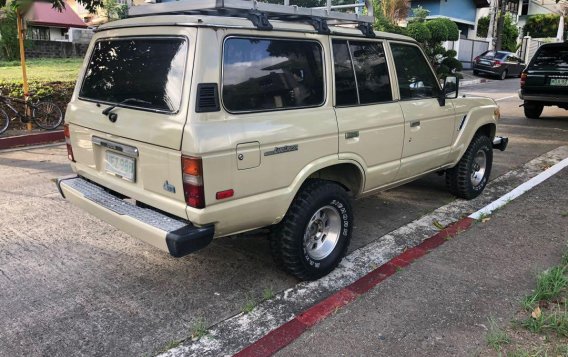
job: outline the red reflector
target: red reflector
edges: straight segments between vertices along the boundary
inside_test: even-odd
[[[68,159],[73,162],[75,162],[74,156],[71,144],[69,124],[65,124],[64,127],[64,134],[66,146],[68,154]]]
[[[216,199],[220,200],[223,199],[229,198],[233,196],[234,194],[234,190],[232,189],[228,190],[222,191],[216,193]]]
[[[204,208],[205,206],[204,193],[203,186],[198,186],[190,184],[184,182],[183,184],[186,202],[189,206],[196,208]]]
[[[524,88],[524,87],[526,83],[527,76],[528,76],[526,72],[523,72],[521,75],[520,83],[520,87],[523,88]]]

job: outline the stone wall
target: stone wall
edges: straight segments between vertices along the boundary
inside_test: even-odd
[[[67,42],[36,40],[29,40],[30,46],[26,48],[26,58],[58,58],[81,57],[83,58],[88,48],[88,44]]]

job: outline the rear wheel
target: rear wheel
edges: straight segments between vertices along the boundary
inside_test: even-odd
[[[63,120],[63,116],[61,111],[58,106],[51,102],[40,102],[34,106],[33,114],[33,119],[36,124],[41,128],[49,130],[52,130],[56,128],[61,124]]]
[[[508,72],[509,71],[505,70],[500,74],[500,80],[505,80],[507,78]]]
[[[314,280],[326,275],[336,267],[345,255],[350,241],[353,223],[353,215],[351,206],[346,190],[334,182],[314,179],[308,181],[296,196],[283,220],[272,229],[270,236],[270,246],[275,261],[288,272],[303,280]]]
[[[477,134],[474,138],[463,156],[455,167],[446,171],[446,184],[450,192],[459,197],[466,199],[472,199],[480,195],[483,191],[488,181],[491,172],[493,155],[492,142],[488,136],[481,134]]]
[[[7,129],[9,125],[10,119],[7,114],[3,109],[0,109],[0,134],[4,133]]]
[[[531,119],[538,119],[541,115],[543,111],[544,106],[542,104],[538,104],[533,102],[525,102],[523,108],[524,106],[524,113],[526,118]]]

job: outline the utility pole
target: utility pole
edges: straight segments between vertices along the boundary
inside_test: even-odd
[[[495,50],[498,51],[502,49],[502,45],[503,33],[505,18],[506,6],[508,2],[508,0],[500,0],[499,12],[498,16],[497,27],[496,39]]]
[[[25,30],[23,22],[23,16],[21,10],[17,8],[17,27],[20,51],[20,57],[22,72],[23,84],[24,100],[27,102],[29,99],[29,90],[27,74],[26,69],[25,50],[24,46]],[[28,131],[32,131],[32,126],[31,122],[27,122],[27,127]],[[29,109],[26,105],[26,111],[29,111]],[[26,112],[26,115],[30,116],[30,113]]]
[[[490,3],[490,13],[489,15],[490,19],[487,36],[487,39],[489,43],[489,50],[493,50],[495,47],[495,37],[496,19],[498,12],[498,1],[500,0],[491,0]]]

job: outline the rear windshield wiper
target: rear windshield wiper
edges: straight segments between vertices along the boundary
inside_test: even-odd
[[[104,115],[108,115],[113,109],[122,104],[131,103],[131,102],[135,103],[146,104],[152,104],[151,102],[143,100],[136,98],[129,98],[125,99],[120,102],[110,106],[103,110],[102,113]]]

